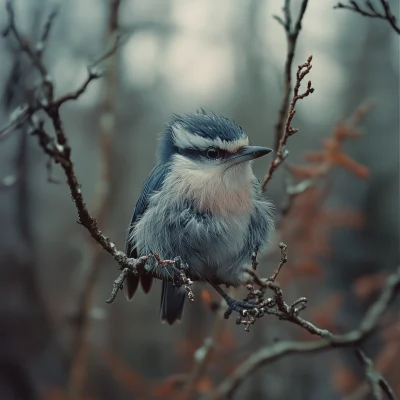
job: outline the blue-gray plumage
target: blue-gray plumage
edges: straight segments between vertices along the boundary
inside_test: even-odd
[[[240,126],[228,119],[202,111],[184,116],[174,116],[161,136],[158,147],[157,163],[144,185],[130,224],[126,250],[128,255],[135,258],[155,252],[163,259],[172,259],[179,255],[188,265],[190,277],[194,280],[204,280],[216,285],[224,284],[237,286],[244,281],[244,268],[250,264],[252,253],[257,249],[262,252],[265,248],[273,226],[270,203],[262,197],[259,183],[252,172],[251,161],[270,152],[268,148],[249,146],[248,138]],[[145,292],[149,291],[153,278],[163,279],[161,305],[161,319],[171,324],[182,317],[185,292],[174,286],[170,279],[173,272],[166,267],[154,266],[140,276],[128,275],[124,288],[128,299],[132,298],[140,282]]]

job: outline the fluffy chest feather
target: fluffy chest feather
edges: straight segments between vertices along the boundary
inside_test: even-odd
[[[166,179],[164,184],[175,193],[178,199],[193,201],[196,207],[199,212],[210,212],[215,215],[224,216],[231,214],[247,214],[251,211],[252,189],[252,183],[253,174],[249,163],[241,164],[231,168],[227,169],[223,166],[198,164],[194,161],[178,155],[174,159],[172,171]]]

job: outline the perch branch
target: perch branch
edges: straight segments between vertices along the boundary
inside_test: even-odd
[[[254,372],[262,366],[290,354],[305,353],[314,353],[320,351],[328,350],[339,347],[351,347],[358,346],[375,331],[383,315],[400,290],[400,265],[394,273],[389,276],[383,289],[377,300],[370,306],[360,323],[358,328],[341,335],[336,335],[324,330],[314,330],[314,333],[323,337],[323,339],[311,342],[291,341],[282,342],[261,349],[256,352],[234,370],[234,372],[223,381],[207,398],[213,400],[229,398],[238,386]]]

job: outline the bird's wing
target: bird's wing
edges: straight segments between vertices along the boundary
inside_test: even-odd
[[[143,185],[141,194],[137,202],[130,224],[126,241],[126,254],[130,257],[138,258],[134,244],[134,238],[131,238],[134,227],[136,223],[145,212],[149,204],[149,200],[153,193],[161,189],[163,183],[168,170],[168,167],[165,165],[157,165],[151,172],[149,176]]]
[[[135,246],[135,241],[132,235],[136,223],[145,212],[149,204],[149,200],[153,193],[161,189],[163,183],[168,170],[168,165],[157,165],[151,172],[149,176],[143,185],[141,194],[135,208],[128,231],[125,248],[126,254],[130,257],[137,258],[138,256]],[[131,274],[127,278],[124,287],[126,296],[130,299],[132,298],[137,288],[139,281],[139,276]],[[140,277],[141,284],[143,289],[146,293],[150,290],[152,282],[152,276],[147,274]]]

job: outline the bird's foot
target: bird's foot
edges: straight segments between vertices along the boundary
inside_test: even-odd
[[[224,314],[224,316],[227,320],[233,311],[237,312],[243,316],[255,309],[257,309],[258,303],[257,303],[253,301],[243,301],[234,299],[227,295],[225,295],[224,298],[228,306],[227,310]]]

